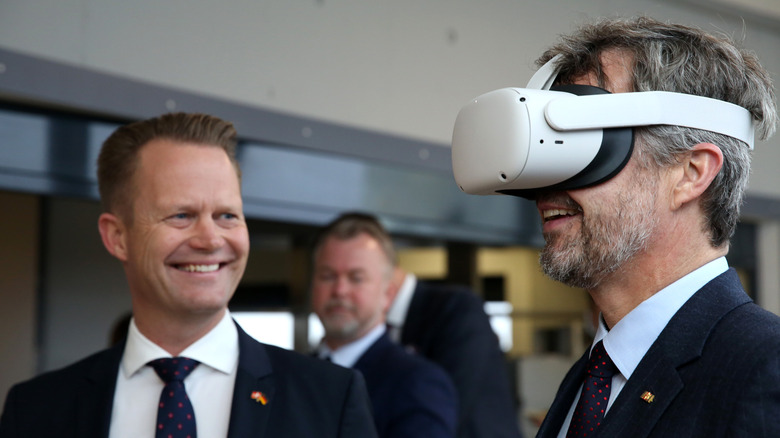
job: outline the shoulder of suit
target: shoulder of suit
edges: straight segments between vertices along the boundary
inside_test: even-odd
[[[728,330],[734,332],[734,336],[741,335],[745,338],[745,342],[771,342],[776,344],[780,344],[780,317],[752,302],[748,302],[737,307],[727,314],[722,322]]]
[[[438,365],[430,360],[413,352],[409,351],[402,346],[392,342],[382,343],[382,349],[379,353],[378,361],[382,367],[392,370],[395,374],[411,376],[437,374],[446,374],[444,370]]]
[[[115,368],[111,372],[118,370],[119,364],[124,346],[117,346],[97,352],[66,366],[54,370],[48,371],[20,383],[15,386],[27,388],[40,388],[46,391],[51,391],[55,388],[61,388],[71,385],[79,385],[83,384],[81,378],[90,374],[97,366],[104,370],[107,368]]]
[[[426,305],[439,307],[444,306],[462,309],[481,309],[483,304],[482,298],[466,287],[457,285],[429,283],[420,283],[412,300],[419,298]]]
[[[328,378],[340,378],[349,379],[354,374],[353,370],[339,366],[317,358],[268,344],[263,344],[266,350],[274,372],[287,371],[292,370],[309,373],[314,376],[324,376]]]

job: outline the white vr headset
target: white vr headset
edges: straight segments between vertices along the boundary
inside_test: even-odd
[[[744,141],[752,150],[754,139],[752,118],[749,111],[735,104],[715,99],[681,93],[654,91],[611,94],[601,88],[583,85],[551,86],[557,74],[556,56],[536,72],[525,88],[504,88],[481,95],[462,108],[456,118],[452,142],[452,161],[454,177],[461,190],[470,194],[506,194],[531,198],[540,190],[565,190],[595,185],[616,175],[629,160],[633,146],[633,127],[655,125],[676,125],[715,132]]]

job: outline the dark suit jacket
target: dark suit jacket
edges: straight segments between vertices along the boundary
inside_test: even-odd
[[[450,285],[441,285],[418,282],[406,318],[401,336],[401,343],[412,348],[421,355],[440,365],[450,374],[457,389],[460,403],[458,433],[458,438],[516,438],[520,436],[515,399],[512,386],[508,377],[506,362],[495,334],[484,311],[482,299],[468,289]]]
[[[704,286],[678,311],[647,352],[606,415],[595,437],[780,437],[780,318],[754,304],[743,290],[735,271],[731,269]],[[564,379],[551,408],[536,437],[556,437],[583,379],[586,355],[573,366]],[[646,390],[655,395],[653,403],[644,402],[641,397]]]
[[[353,367],[361,372],[365,379],[372,405],[377,430],[380,438],[454,438],[457,419],[457,395],[451,380],[444,370],[435,364],[415,355],[408,353],[400,346],[392,342],[385,332],[360,358]]]
[[[239,327],[239,363],[234,392],[228,437],[240,438],[253,436],[274,437],[331,437],[352,438],[375,437],[369,402],[362,377],[353,371],[312,359],[293,352],[256,342]],[[45,374],[15,386],[9,392],[0,424],[0,438],[26,438],[49,437],[95,438],[108,436],[115,384],[124,346],[120,345],[96,354],[63,369]],[[251,398],[252,391],[262,391],[269,401],[264,405]]]

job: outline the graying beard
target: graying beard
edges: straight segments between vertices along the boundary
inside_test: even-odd
[[[600,225],[598,229],[593,232],[586,219],[583,218],[583,234],[580,241],[571,241],[561,250],[553,252],[547,245],[540,255],[540,264],[544,273],[554,280],[561,282],[572,287],[587,289],[593,289],[599,286],[606,277],[617,270],[638,253],[646,248],[648,241],[657,225],[657,220],[653,217],[638,221],[631,221],[630,227],[623,226],[630,221],[625,217],[630,208],[641,208],[645,206],[631,205],[626,201],[617,203],[622,206],[616,218],[608,223]],[[616,248],[608,243],[598,241],[599,236],[607,236],[609,228],[613,230],[618,229],[622,232],[617,240],[620,244]],[[577,247],[581,241],[582,251]],[[618,223],[617,227],[609,226]],[[633,212],[645,210],[639,209]]]

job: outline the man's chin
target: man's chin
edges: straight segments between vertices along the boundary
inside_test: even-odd
[[[542,272],[551,279],[573,288],[579,288],[589,290],[595,289],[601,283],[601,278],[596,278],[593,273],[587,273],[583,272],[578,268],[564,267],[550,263],[548,264],[542,263]]]
[[[553,249],[549,244],[540,252],[539,262],[543,273],[552,280],[557,281],[571,287],[580,288],[588,288],[593,286],[593,281],[586,273],[581,271],[587,262],[583,262],[580,257],[576,257],[572,261],[572,254],[564,254],[559,250]]]
[[[351,338],[355,336],[358,328],[357,323],[353,322],[337,321],[330,321],[323,324],[326,333],[330,338],[342,340],[351,340]]]

